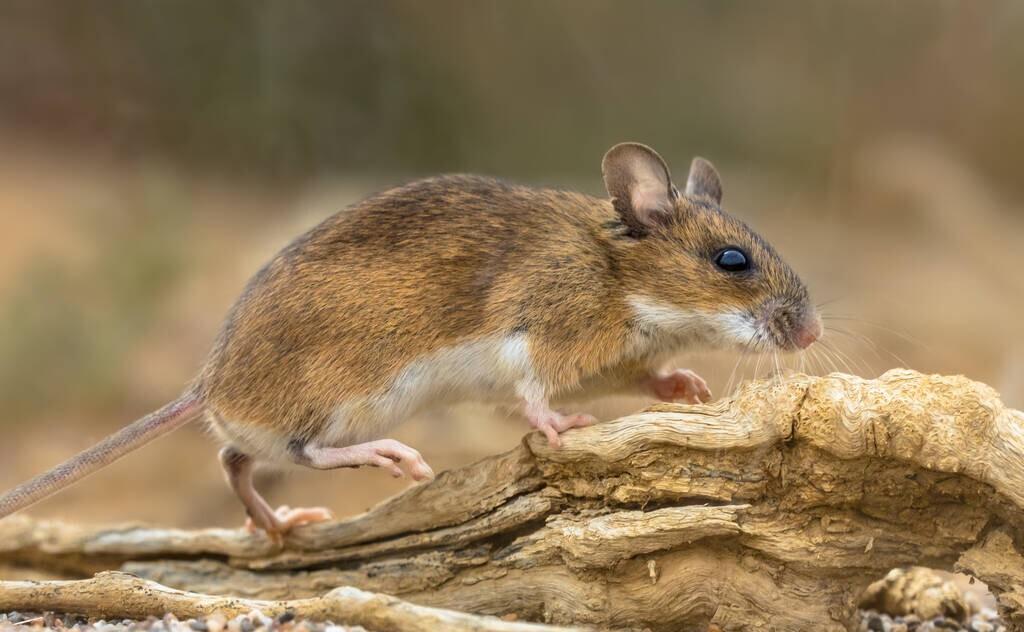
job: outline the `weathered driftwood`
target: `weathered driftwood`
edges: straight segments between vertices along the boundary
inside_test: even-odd
[[[414,605],[392,597],[370,593],[350,587],[339,587],[321,597],[284,601],[256,600],[214,596],[176,590],[125,573],[107,571],[87,580],[36,582],[3,582],[6,598],[28,610],[37,611],[53,610],[83,614],[87,616],[143,619],[155,613],[173,613],[180,618],[196,618],[215,612],[232,617],[257,610],[266,616],[275,617],[287,612],[299,617],[323,621],[340,621],[376,632],[437,632],[441,630],[453,632],[548,632],[571,629],[515,622]]]
[[[531,435],[515,450],[442,475],[350,520],[298,529],[278,551],[266,539],[231,530],[181,531],[140,527],[85,529],[21,518],[0,522],[0,563],[73,578],[114,567],[183,590],[264,599],[312,599],[342,585],[385,593],[425,606],[563,624],[660,630],[705,630],[712,621],[725,630],[841,630],[850,625],[859,593],[893,567],[914,564],[970,572],[986,582],[998,596],[1001,612],[1015,629],[1024,628],[1024,413],[1005,408],[990,388],[961,377],[926,376],[898,369],[872,381],[839,374],[748,384],[733,397],[705,406],[659,405],[642,413],[565,434],[562,449],[552,450],[540,435]],[[0,609],[22,607],[8,585],[0,583]]]

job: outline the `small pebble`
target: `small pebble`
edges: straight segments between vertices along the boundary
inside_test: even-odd
[[[193,630],[197,632],[208,632],[208,628],[206,622],[201,620],[190,620],[188,626]]]
[[[890,626],[888,622],[881,616],[877,614],[873,614],[868,617],[867,628],[870,632],[889,632]]]
[[[221,613],[216,613],[206,618],[206,624],[209,632],[223,632],[226,623],[226,619]]]
[[[280,624],[284,624],[294,620],[296,615],[290,611],[286,611],[277,617],[277,622]]]
[[[273,621],[268,617],[258,610],[254,610],[249,613],[249,617],[257,626],[264,627],[270,627]]]

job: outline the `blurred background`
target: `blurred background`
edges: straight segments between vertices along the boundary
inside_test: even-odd
[[[0,488],[9,488],[173,398],[199,368],[226,312],[250,274],[299,232],[370,192],[426,174],[469,171],[603,195],[599,159],[612,144],[631,139],[655,146],[683,181],[692,155],[709,157],[723,174],[726,206],[777,245],[831,317],[825,346],[803,368],[818,373],[836,369],[872,377],[894,366],[970,376],[999,388],[1009,405],[1024,407],[1024,351],[1020,314],[1024,306],[1024,116],[1024,3],[1008,1],[677,2],[592,0],[263,2],[113,1],[98,3],[3,0],[0,8]],[[143,520],[185,527],[240,524],[244,512],[221,479],[214,443],[196,426],[176,432],[31,510],[34,515],[95,522]],[[514,446],[528,426],[476,410],[460,410],[448,418],[414,420],[396,435],[421,450],[436,470],[456,466]],[[404,487],[378,470],[266,474],[261,483],[272,503],[327,504],[342,516],[360,511]],[[719,354],[684,358],[720,394],[741,377],[767,374],[770,362]],[[638,409],[643,401],[601,403],[605,416]]]

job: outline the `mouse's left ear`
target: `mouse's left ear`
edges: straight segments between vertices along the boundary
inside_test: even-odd
[[[673,213],[675,200],[680,194],[672,182],[669,170],[663,159],[650,147],[637,143],[621,143],[611,148],[602,159],[602,173],[606,188],[615,208],[626,224],[642,232],[666,222]]]
[[[717,204],[721,204],[722,196],[722,187],[718,172],[710,162],[697,156],[692,162],[684,194],[691,197],[702,196],[710,198]]]

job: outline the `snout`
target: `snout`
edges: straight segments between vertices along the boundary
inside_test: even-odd
[[[794,344],[801,349],[806,349],[817,340],[821,337],[823,330],[820,318],[816,313],[806,319],[804,323],[796,328],[792,336]]]

